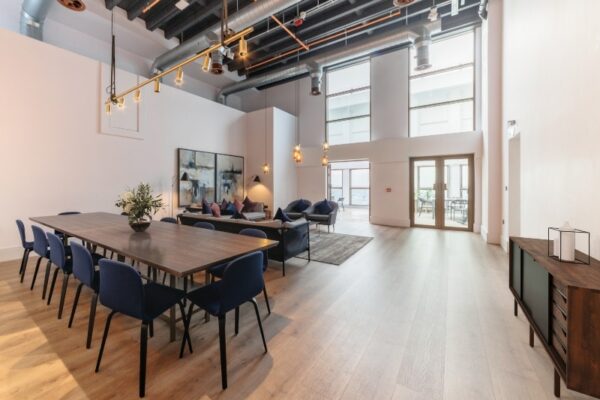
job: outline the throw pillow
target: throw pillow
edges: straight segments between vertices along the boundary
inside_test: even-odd
[[[242,211],[245,212],[255,212],[256,204],[258,204],[252,201],[246,196],[246,197],[243,202],[244,207],[243,207]]]
[[[221,215],[221,210],[218,204],[216,203],[212,203],[211,208],[212,213],[214,217],[220,217]]]
[[[235,207],[237,212],[240,213],[242,212],[244,206],[245,205],[241,202],[236,198],[233,203]]]
[[[304,211],[309,207],[310,207],[310,203],[309,201],[304,199],[300,199],[296,204],[293,210],[293,211],[298,212],[300,213]]]
[[[245,220],[247,219],[241,212],[237,211],[236,211],[231,218],[232,219],[241,219]]]
[[[281,208],[278,208],[274,218],[275,219],[281,220],[282,223],[288,222],[292,222],[292,219],[289,218],[286,213],[285,214]]]
[[[228,203],[225,209],[226,210],[222,210],[222,215],[231,215],[235,214],[237,210],[236,209],[233,203]]]
[[[315,210],[318,214],[325,215],[326,215],[333,211],[333,210],[328,201],[326,200],[322,200],[324,201],[318,202],[315,206]]]
[[[224,198],[220,204],[220,206],[222,211],[226,209],[229,203],[228,203]]]
[[[209,204],[206,200],[207,199],[203,199],[202,204],[202,214],[210,214],[212,213],[211,208]]]

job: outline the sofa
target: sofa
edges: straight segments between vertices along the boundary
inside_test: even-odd
[[[304,211],[313,204],[309,200],[301,199],[290,202],[287,207],[283,211],[289,218],[294,220],[299,219],[304,217]],[[308,206],[305,208],[299,207],[299,202],[305,202]]]
[[[278,220],[262,221],[252,221],[241,219],[233,219],[229,216],[216,217],[207,214],[189,213],[178,214],[178,218],[183,225],[194,225],[196,222],[203,221],[209,222],[214,225],[216,230],[226,232],[238,234],[242,229],[249,228],[260,229],[266,233],[268,239],[275,240],[279,242],[277,246],[268,250],[268,258],[282,263],[282,272],[285,277],[285,261],[303,252],[308,250],[308,259],[310,262],[310,234],[309,223],[304,219],[299,219],[295,221],[284,223]]]
[[[335,227],[336,219],[338,211],[338,203],[331,201],[327,200],[323,200],[313,204],[309,208],[304,211],[304,218],[319,225],[326,225],[329,233],[330,227],[333,226],[335,232]],[[319,211],[319,205],[324,202],[327,201],[332,211],[326,214],[324,214]]]
[[[246,212],[242,211],[242,213],[247,220],[254,221],[260,221],[266,219],[266,213],[264,210],[264,203],[255,203],[256,206],[252,212]],[[191,205],[186,207],[185,212],[194,213],[202,213],[202,205]],[[228,213],[222,210],[222,215],[231,217],[232,213]],[[210,216],[213,214],[202,214],[205,215]]]

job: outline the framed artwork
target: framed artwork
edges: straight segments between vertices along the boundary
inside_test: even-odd
[[[217,193],[216,201],[220,202],[224,199],[227,201],[232,201],[236,198],[241,201],[244,197],[244,157],[221,154],[217,154],[216,161],[216,195]]]
[[[193,204],[200,204],[204,198],[210,202],[215,201],[215,187],[216,155],[213,153],[179,148],[178,151],[178,194],[178,203],[179,207],[189,206]]]

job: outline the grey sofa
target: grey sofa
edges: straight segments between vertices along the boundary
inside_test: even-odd
[[[305,213],[305,210],[299,211],[298,211],[297,207],[299,202],[303,200],[307,202],[308,202],[309,208],[313,205],[312,204],[309,200],[299,199],[298,200],[292,201],[283,211],[289,218],[295,220],[304,217]]]
[[[328,232],[330,231],[330,227],[333,226],[335,232],[335,227],[336,219],[338,211],[338,203],[333,201],[323,200],[318,202],[317,202],[304,211],[304,216],[308,221],[315,222],[319,225],[326,225],[328,228]],[[325,214],[321,214],[317,211],[318,205],[323,201],[327,201],[332,209],[331,213]]]

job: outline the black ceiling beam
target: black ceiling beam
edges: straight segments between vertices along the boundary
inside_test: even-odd
[[[151,31],[166,23],[177,15],[181,12],[175,5],[179,0],[162,0],[157,6],[150,10],[146,16],[145,20],[146,24],[146,28]]]
[[[165,37],[169,39],[180,34],[191,27],[197,24],[202,25],[203,20],[221,10],[222,4],[222,0],[214,0],[207,2],[208,4],[202,7],[198,6],[193,8],[191,12],[183,13],[179,19],[171,21],[173,22],[165,27]]]
[[[127,13],[128,18],[129,20],[133,20],[141,15],[145,7],[149,4],[149,0],[138,0],[134,2],[132,6],[128,8]]]
[[[105,5],[107,9],[112,10],[112,9],[120,4],[122,0],[105,0]]]

